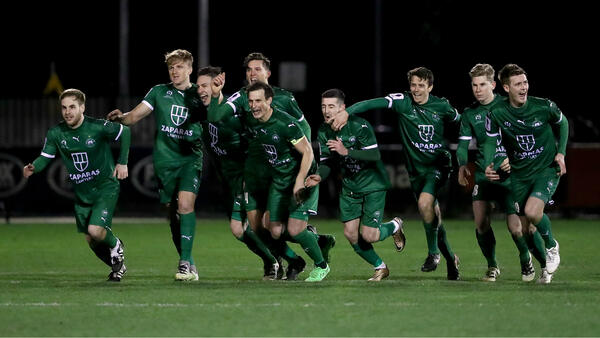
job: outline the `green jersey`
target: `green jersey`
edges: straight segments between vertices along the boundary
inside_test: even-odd
[[[153,154],[155,167],[166,168],[174,166],[178,167],[185,162],[198,162],[201,155],[195,143],[201,141],[201,133],[202,129],[198,122],[204,118],[204,107],[197,93],[197,87],[196,83],[186,90],[178,90],[170,83],[153,86],[141,102],[153,110],[157,127]]]
[[[242,115],[235,112],[234,114],[217,121],[211,122],[205,121],[202,123],[203,127],[203,136],[206,147],[215,157],[220,158],[222,157],[240,160],[240,156],[244,156],[247,149],[246,142],[243,141],[244,129],[242,122]]]
[[[213,156],[226,179],[230,178],[231,175],[237,175],[243,173],[243,166],[247,153],[247,142],[243,136],[244,132],[240,114],[234,114],[233,116],[214,122],[203,122],[203,137],[206,148]]]
[[[491,107],[501,101],[507,100],[506,97],[495,95],[493,101],[486,105],[483,105],[478,102],[473,103],[470,107],[466,108],[461,116],[461,123],[459,139],[457,151],[457,158],[459,166],[466,165],[468,161],[468,145],[473,138],[477,142],[478,150],[475,163],[477,172],[485,172],[486,165],[484,159],[484,149],[483,145],[487,139],[485,123],[487,115]],[[506,156],[506,151],[499,138],[496,149],[495,158],[500,158],[504,159]]]
[[[535,97],[529,97],[524,105],[519,108],[513,107],[508,100],[503,100],[492,106],[486,122],[487,135],[496,140],[501,133],[503,143],[506,149],[511,165],[512,172],[520,178],[534,177],[539,172],[553,165],[555,155],[560,151],[563,155],[566,151],[566,143],[568,136],[568,122],[554,102],[549,100]],[[485,151],[486,163],[490,163],[493,153],[491,140],[488,141]],[[559,146],[557,147],[552,124],[560,125],[559,136]]]
[[[348,121],[341,130],[336,132],[331,129],[330,125],[324,123],[319,127],[318,136],[320,152],[320,163],[327,165],[331,163],[339,166],[341,170],[343,188],[349,192],[354,193],[365,193],[377,191],[386,190],[391,187],[387,173],[381,160],[369,161],[353,158],[352,154],[354,150],[361,150],[378,149],[378,145],[373,128],[366,120],[356,116],[349,116]],[[327,145],[327,140],[340,139],[349,152],[348,156],[342,156],[335,152],[332,153]]]
[[[286,184],[289,183],[290,177],[292,177],[292,184],[299,170],[301,159],[301,155],[294,147],[305,135],[299,125],[295,118],[278,109],[273,106],[273,112],[269,120],[263,123],[255,119],[257,123],[252,125],[250,132],[255,143],[260,145],[268,163],[272,168],[274,172],[274,180],[284,180]],[[262,170],[258,167],[253,170]],[[313,167],[316,162],[313,161]]]
[[[397,113],[401,140],[403,144],[408,173],[413,176],[427,172],[432,167],[445,167],[451,165],[451,156],[444,138],[444,128],[447,123],[459,123],[460,115],[449,103],[446,99],[430,95],[428,101],[422,105],[414,102],[410,93],[394,93],[382,98],[378,98],[357,103],[346,109],[349,114],[364,112],[368,110],[388,108]]]
[[[307,137],[310,140],[311,131],[310,126],[306,120],[303,113],[300,109],[292,93],[279,87],[272,87],[274,92],[274,98],[273,96],[272,106],[277,108],[285,112],[291,116],[297,121],[303,132]],[[234,114],[240,114],[243,112],[249,113],[251,111],[249,106],[247,94],[244,87],[237,92],[230,96],[226,102],[232,109]]]
[[[109,142],[120,140],[123,135],[122,145],[126,145],[126,150],[122,147],[118,162],[126,165],[129,147],[129,139],[130,135],[128,127],[110,121],[97,119],[85,115],[83,123],[75,129],[70,128],[66,123],[62,122],[48,130],[41,156],[34,162],[35,172],[41,171],[50,162],[45,159],[52,159],[59,154],[68,171],[70,180],[73,184],[75,194],[78,200],[85,203],[92,203],[91,197],[96,190],[108,184],[113,184],[118,188],[118,179],[112,176],[115,166]]]

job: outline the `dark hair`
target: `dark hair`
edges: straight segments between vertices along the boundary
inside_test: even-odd
[[[407,77],[410,85],[411,78],[414,76],[427,81],[429,86],[433,86],[434,77],[432,71],[424,67],[418,67],[411,70],[407,73]]]
[[[337,98],[340,103],[344,103],[345,99],[345,94],[339,89],[335,88],[333,89],[329,89],[322,93],[322,98]]]
[[[71,88],[64,91],[60,94],[59,99],[61,102],[63,98],[68,97],[74,97],[77,102],[81,105],[85,104],[86,100],[86,97],[84,93],[80,90]]]
[[[510,77],[519,75],[523,74],[527,75],[523,68],[515,64],[507,64],[500,70],[498,74],[498,78],[502,84],[503,85],[509,85],[510,83]]]
[[[253,52],[248,55],[244,60],[243,64],[244,68],[247,68],[250,61],[254,60],[258,60],[262,61],[264,66],[266,70],[270,71],[270,65],[271,63],[269,59],[261,53],[259,52]]]
[[[206,66],[199,69],[197,73],[197,76],[202,76],[207,75],[213,78],[217,76],[222,73],[222,71],[221,67]]]
[[[266,99],[275,97],[274,96],[274,92],[272,88],[272,87],[265,83],[258,81],[245,88],[247,89],[246,90],[246,94],[247,92],[248,94],[253,91],[262,90],[260,89],[264,90],[265,98]]]

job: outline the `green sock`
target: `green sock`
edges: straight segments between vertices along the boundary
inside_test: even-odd
[[[528,245],[525,236],[518,236],[512,235],[513,240],[519,252],[519,259],[521,264],[527,264],[530,258],[530,255]]]
[[[447,239],[446,232],[444,227],[442,223],[438,228],[437,241],[438,247],[440,251],[445,258],[448,262],[453,262],[454,260],[454,254],[451,248]]]
[[[367,242],[359,235],[359,241],[355,244],[350,244],[356,253],[368,263],[375,267],[380,266],[383,261],[377,254],[374,250],[372,244]]]
[[[380,224],[379,228],[380,232],[379,241],[382,241],[393,234],[395,227],[395,226],[394,222],[390,221],[390,222]]]
[[[180,258],[181,260],[190,262],[191,265],[194,265],[193,259],[191,255],[196,226],[196,222],[195,211],[187,214],[180,214],[180,221],[181,235],[180,239],[181,247],[181,254]]]
[[[111,256],[111,252],[110,247],[104,243],[92,240],[89,244],[89,246],[91,249],[99,259],[103,261],[107,266],[112,267]]]
[[[498,267],[495,255],[495,250],[496,242],[493,230],[490,228],[485,232],[480,234],[477,230],[475,230],[476,234],[477,241],[480,247],[483,254],[487,261],[488,267]]]
[[[324,260],[320,247],[318,245],[316,237],[314,234],[305,229],[300,233],[293,237],[301,246],[308,255],[314,261],[315,265],[321,268],[326,268],[327,264]]]
[[[244,243],[254,253],[262,259],[265,264],[272,264],[276,262],[275,258],[267,247],[252,230],[250,226],[248,226],[240,238],[237,239]]]
[[[545,249],[549,249],[553,247],[557,245],[553,237],[551,227],[551,223],[547,215],[544,213],[542,218],[540,222],[538,224],[534,224],[537,229],[542,237],[545,244]]]
[[[544,241],[537,230],[532,234],[525,234],[524,236],[528,245],[531,250],[533,255],[540,264],[541,268],[546,268],[546,249],[545,251]]]
[[[179,256],[181,256],[181,232],[180,221],[179,216],[175,208],[171,207],[169,210],[169,223],[172,237],[172,241],[176,249]],[[176,201],[172,202],[171,201],[171,205],[177,205]]]
[[[429,254],[439,254],[438,243],[438,229],[437,225],[438,219],[437,217],[430,223],[423,222],[424,227],[426,236],[428,251]]]
[[[106,229],[106,235],[104,239],[101,242],[108,246],[109,248],[113,248],[115,247],[117,243],[117,239],[114,235],[111,229]]]

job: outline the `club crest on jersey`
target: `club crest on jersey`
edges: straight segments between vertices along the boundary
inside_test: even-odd
[[[87,153],[85,152],[80,152],[78,153],[73,153],[71,154],[74,166],[78,171],[82,172],[86,169],[87,169],[89,163]]]
[[[185,122],[188,116],[188,111],[190,110],[186,107],[176,105],[172,105],[171,108],[171,112],[170,114],[171,120],[175,125],[179,126]]]
[[[431,141],[434,135],[434,126],[432,125],[418,125],[419,131],[419,135],[423,141],[427,142]]]
[[[521,149],[525,151],[531,151],[535,145],[535,139],[533,135],[516,135],[516,139]]]
[[[348,140],[349,142],[354,143],[356,141],[356,137],[355,136],[351,136]]]
[[[63,140],[60,141],[61,147],[64,149],[68,149],[67,141],[63,139]]]
[[[86,141],[86,146],[89,148],[91,148],[95,146],[96,142],[96,140],[92,138],[88,138]]]
[[[280,139],[278,135],[276,134],[275,133],[272,137],[273,141],[275,142],[279,142]]]

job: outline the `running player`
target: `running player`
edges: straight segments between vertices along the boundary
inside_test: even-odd
[[[126,125],[132,125],[154,112],[156,128],[153,158],[155,173],[159,182],[159,192],[160,202],[169,208],[170,223],[173,242],[179,254],[178,270],[174,278],[179,281],[198,281],[198,274],[192,255],[192,251],[196,222],[194,206],[201,180],[202,163],[201,136],[201,127],[198,122],[204,117],[200,116],[205,110],[198,96],[196,84],[191,83],[190,78],[192,71],[193,55],[187,51],[179,49],[166,54],[165,58],[171,83],[155,85],[146,95],[142,102],[129,112],[124,114],[118,108],[107,115],[109,119],[118,121]]]
[[[333,130],[338,130],[347,122],[348,114],[353,114],[375,109],[390,109],[397,113],[401,141],[404,146],[404,153],[412,189],[418,204],[418,208],[422,218],[425,230],[428,249],[428,255],[420,270],[424,272],[435,271],[440,260],[440,250],[447,262],[447,280],[459,280],[459,257],[453,253],[448,242],[437,198],[440,190],[448,180],[451,169],[451,155],[444,139],[444,130],[446,125],[459,123],[461,117],[446,99],[430,95],[433,88],[433,73],[425,67],[419,67],[408,71],[409,93],[399,93],[391,94],[385,97],[363,101],[355,104],[338,114],[332,123]]]
[[[227,188],[229,195],[227,202],[230,220],[230,228],[235,238],[244,243],[248,248],[262,259],[265,271],[272,271],[264,276],[265,279],[273,279],[278,276],[271,273],[279,270],[279,264],[268,248],[245,222],[246,217],[245,206],[245,200],[243,194],[243,181],[244,165],[247,154],[247,141],[245,137],[240,114],[235,114],[229,118],[214,122],[203,122],[203,136],[206,149],[212,156],[223,183]],[[208,67],[199,68],[197,82],[199,96],[205,106],[209,106],[212,96],[211,82],[215,77],[222,73],[221,67]]]
[[[127,271],[124,261],[123,242],[112,233],[112,219],[120,190],[118,179],[125,179],[128,175],[127,163],[130,143],[130,133],[129,128],[120,124],[94,118],[84,115],[86,98],[84,93],[77,89],[66,89],[59,98],[64,121],[48,130],[44,145],[40,156],[23,168],[23,174],[26,178],[43,170],[58,154],[65,165],[74,188],[75,198],[75,215],[78,232],[85,234],[85,238],[93,252],[111,269],[107,280],[119,282]],[[110,147],[110,142],[120,141],[120,152],[116,166]]]
[[[528,96],[529,84],[526,72],[516,64],[507,64],[500,71],[498,76],[503,88],[508,93],[508,100],[500,101],[491,108],[486,124],[488,139],[484,145],[484,163],[491,163],[486,168],[486,176],[492,180],[498,180],[499,176],[493,162],[497,137],[501,134],[501,142],[505,146],[511,167],[511,184],[516,209],[525,230],[531,223],[535,226],[544,240],[546,251],[546,267],[542,268],[542,272],[538,282],[546,284],[551,282],[554,273],[560,264],[559,245],[553,236],[550,220],[544,212],[545,205],[550,201],[558,185],[561,176],[566,173],[565,157],[568,134],[568,121],[554,102],[546,99]],[[556,125],[556,136],[553,130]]]
[[[365,120],[354,115],[350,116],[347,123],[338,131],[333,131],[329,124],[332,118],[345,108],[345,95],[340,89],[329,89],[322,94],[321,107],[325,122],[319,128],[320,163],[317,174],[310,175],[307,180],[306,187],[312,187],[328,177],[332,168],[339,167],[342,174],[342,190],[339,198],[340,218],[344,226],[344,234],[357,254],[374,268],[374,275],[367,281],[380,281],[389,276],[389,270],[387,266],[374,249],[371,243],[385,240],[388,236],[393,236],[396,248],[399,252],[404,249],[406,240],[404,235],[402,219],[395,217],[390,222],[382,223],[386,196],[386,192],[390,187],[390,182],[382,161],[374,131],[370,124]]]
[[[485,122],[487,113],[492,105],[506,98],[494,94],[495,83],[494,78],[495,72],[492,66],[488,64],[477,64],[469,72],[473,94],[477,100],[461,114],[461,128],[457,151],[457,158],[459,166],[458,181],[460,185],[466,186],[472,175],[467,166],[469,142],[474,139],[479,147],[475,163],[476,167],[472,195],[472,206],[476,228],[476,239],[487,262],[488,268],[482,280],[494,282],[501,273],[496,259],[495,250],[496,241],[491,224],[492,202],[501,210],[505,211],[507,226],[518,249],[523,281],[533,281],[535,274],[529,250],[528,243],[532,243],[531,248],[543,269],[545,265],[545,252],[542,239],[538,232],[532,227],[533,236],[527,231],[523,233],[521,223],[515,210],[510,189],[510,177],[502,182],[491,182],[485,176],[485,166],[483,162],[483,144],[487,138],[485,131]],[[506,151],[500,143],[495,157],[506,158]]]

